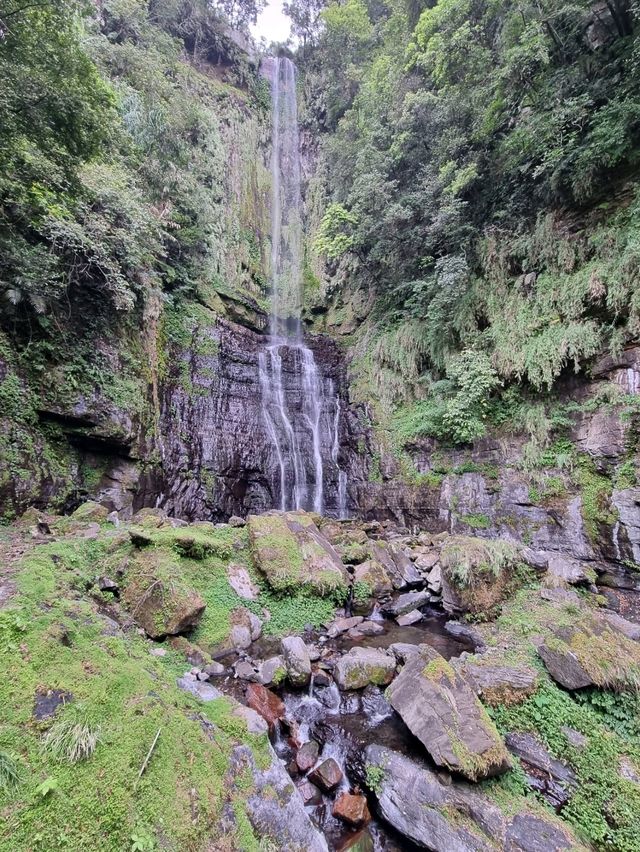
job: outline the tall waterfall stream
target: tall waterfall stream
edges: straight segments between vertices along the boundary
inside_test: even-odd
[[[325,466],[332,465],[336,472],[337,494],[332,495],[331,505],[340,518],[347,514],[347,478],[339,463],[341,406],[338,392],[333,382],[320,374],[312,349],[305,345],[301,323],[302,283],[302,201],[299,132],[298,126],[295,65],[287,58],[275,57],[265,61],[265,71],[271,82],[272,114],[272,151],[271,258],[272,294],[269,343],[259,357],[259,377],[265,423],[278,462],[279,482],[274,483],[274,502],[280,510],[305,509],[327,514],[329,510],[325,492]],[[300,378],[293,385],[300,388],[300,395],[290,392],[283,376],[287,367]]]

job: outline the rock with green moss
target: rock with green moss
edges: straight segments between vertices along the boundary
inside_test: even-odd
[[[539,681],[538,672],[531,666],[523,665],[509,665],[499,658],[484,655],[482,656],[473,656],[453,661],[453,666],[483,701],[491,706],[508,705],[521,703],[535,691]]]
[[[172,553],[158,548],[147,548],[138,552],[128,565],[125,574],[122,601],[132,617],[145,631],[152,638],[157,639],[182,633],[196,626],[205,609],[205,603],[201,596],[184,582],[178,561]]]
[[[582,616],[573,627],[559,627],[538,646],[538,653],[551,677],[564,688],[573,690],[594,686],[622,691],[637,691],[640,687],[640,645],[617,630],[612,630],[607,619],[595,614]]]
[[[395,675],[396,667],[396,657],[378,649],[366,647],[354,647],[346,654],[341,657],[336,664],[334,671],[335,680],[342,689],[351,690],[361,689],[371,684],[382,686],[389,684]]]
[[[390,593],[393,589],[392,583],[382,563],[374,559],[369,559],[356,566],[354,572],[354,590],[357,592],[360,588],[362,597],[378,597],[382,595]]]
[[[79,506],[72,514],[72,518],[83,521],[102,522],[107,520],[109,510],[104,506],[99,503],[92,501],[87,501]]]
[[[365,759],[369,776],[376,778],[375,791],[379,812],[396,830],[419,846],[437,852],[492,852],[497,849],[525,852],[553,852],[587,850],[555,815],[532,800],[505,795],[505,807],[480,789],[467,783],[454,781],[442,772],[434,772],[423,763],[408,758],[380,745],[371,745],[366,748]]]
[[[348,583],[348,575],[335,549],[319,530],[312,515],[304,512],[268,513],[257,516],[253,515],[248,517],[249,538],[253,560],[273,590],[280,593],[305,590],[321,596],[346,595]]]
[[[488,540],[467,536],[450,536],[443,541],[440,558],[443,608],[452,614],[467,613],[489,617],[499,603],[507,597],[521,582],[525,575],[522,570],[522,562],[517,547],[510,542],[499,540]]]
[[[387,690],[388,700],[414,734],[424,745],[436,764],[461,774],[474,781],[505,772],[510,766],[509,756],[503,741],[475,693],[449,663],[432,648],[424,645],[419,654],[409,656],[401,672]]]

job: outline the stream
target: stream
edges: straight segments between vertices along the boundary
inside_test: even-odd
[[[384,698],[384,689],[372,685],[357,691],[342,691],[328,674],[338,657],[356,645],[385,649],[395,643],[429,644],[447,660],[473,648],[469,644],[450,635],[444,628],[448,617],[433,610],[426,610],[423,621],[410,626],[400,626],[393,620],[376,616],[383,633],[352,639],[345,634],[331,639],[323,632],[309,630],[303,637],[305,642],[319,651],[311,682],[305,690],[294,690],[289,685],[270,687],[285,703],[286,717],[271,737],[274,748],[297,787],[305,783],[305,775],[299,772],[295,762],[296,753],[304,743],[314,740],[321,746],[315,767],[331,756],[343,772],[343,777],[337,789],[328,795],[317,792],[314,803],[306,805],[311,818],[323,833],[332,852],[344,852],[349,849],[359,852],[396,852],[416,849],[406,838],[398,836],[390,827],[376,819],[374,799],[369,797],[368,805],[373,819],[362,829],[351,828],[332,814],[332,804],[341,793],[365,792],[359,784],[364,769],[359,758],[368,744],[377,743],[407,755],[424,754],[424,749]],[[280,652],[280,639],[264,637],[253,643],[248,653],[255,659],[265,659]],[[245,682],[230,675],[218,682],[221,689],[244,702]]]

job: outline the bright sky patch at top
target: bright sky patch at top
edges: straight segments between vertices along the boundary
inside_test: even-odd
[[[290,20],[284,13],[282,9],[282,0],[270,0],[265,8],[258,17],[257,22],[251,29],[254,38],[259,41],[261,38],[265,38],[267,42],[284,42],[289,38],[290,32]]]

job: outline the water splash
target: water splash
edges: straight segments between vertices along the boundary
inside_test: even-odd
[[[271,82],[272,116],[272,199],[271,204],[272,226],[271,274],[272,278],[272,310],[270,322],[270,343],[259,357],[259,378],[267,433],[274,449],[279,471],[278,483],[274,483],[275,501],[281,510],[306,509],[322,513],[326,510],[325,487],[325,467],[331,463],[337,491],[331,501],[339,517],[345,517],[347,510],[347,477],[338,464],[339,447],[340,399],[332,381],[324,379],[318,369],[313,351],[304,344],[301,323],[302,281],[302,193],[295,65],[288,58],[278,57],[265,60],[265,71]]]

